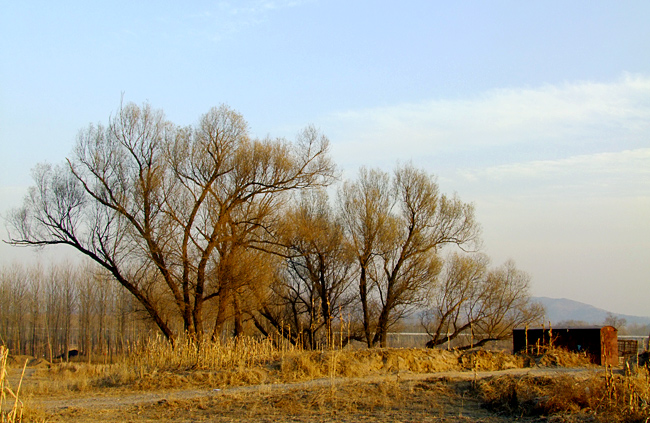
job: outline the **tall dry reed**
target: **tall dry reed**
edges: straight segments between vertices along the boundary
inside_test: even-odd
[[[125,360],[127,364],[150,370],[154,369],[170,371],[187,370],[217,370],[249,367],[279,359],[280,355],[288,350],[284,348],[279,348],[268,338],[261,339],[249,337],[240,337],[219,342],[205,341],[199,343],[193,342],[189,339],[181,339],[173,346],[160,336],[151,338],[138,349],[133,351]]]
[[[24,406],[23,402],[19,398],[21,388],[27,364],[27,359],[24,365],[18,385],[14,392],[8,381],[7,374],[7,360],[9,355],[9,351],[5,346],[0,346],[0,421],[3,423],[13,423],[22,421]]]

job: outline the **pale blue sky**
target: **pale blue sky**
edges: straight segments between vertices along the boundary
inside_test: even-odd
[[[3,2],[0,9],[0,214],[19,204],[31,182],[30,169],[40,161],[60,162],[72,150],[78,130],[91,123],[104,122],[118,106],[123,92],[126,101],[149,102],[178,124],[192,124],[211,107],[225,102],[245,115],[254,135],[291,136],[309,123],[321,128],[332,141],[332,154],[348,178],[362,165],[390,168],[398,161],[411,161],[437,175],[443,192],[456,192],[465,201],[474,202],[484,230],[485,248],[497,264],[510,257],[532,275],[534,295],[571,298],[619,312],[649,315],[646,298],[650,297],[650,16],[648,1],[490,1],[443,2],[425,1],[268,1],[122,2]],[[2,244],[0,262],[27,257]]]

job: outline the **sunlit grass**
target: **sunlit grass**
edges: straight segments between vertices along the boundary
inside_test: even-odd
[[[0,421],[3,423],[21,422],[24,410],[24,404],[20,397],[20,392],[27,362],[23,365],[21,375],[17,385],[13,388],[10,384],[7,377],[7,362],[9,354],[9,350],[3,346],[0,346]]]
[[[128,354],[116,358],[112,364],[86,363],[81,356],[78,361],[58,363],[36,369],[20,391],[25,397],[60,396],[75,396],[79,393],[146,391],[165,389],[187,389],[198,388],[225,389],[232,387],[325,379],[329,390],[320,390],[313,400],[323,404],[337,404],[348,408],[368,402],[341,397],[338,391],[351,383],[359,383],[356,389],[362,390],[363,383],[356,378],[379,376],[393,378],[399,385],[400,375],[409,373],[468,372],[492,371],[536,366],[545,367],[592,367],[597,374],[588,377],[571,375],[535,377],[521,376],[506,376],[475,381],[471,395],[493,410],[503,413],[538,415],[588,414],[608,417],[614,421],[632,421],[650,412],[650,386],[648,373],[643,369],[637,374],[619,375],[599,370],[582,355],[554,349],[545,351],[540,356],[525,356],[479,350],[461,352],[435,349],[341,349],[308,351],[262,338],[245,337],[218,342],[193,343],[188,340],[178,341],[174,347],[162,338],[156,337],[131,347]],[[3,422],[16,421],[20,409],[13,414],[4,409],[9,392],[3,367]],[[388,385],[377,385],[373,390],[377,404],[383,404],[392,394],[384,390]],[[6,366],[7,349],[1,349],[5,357],[1,365]],[[453,379],[444,379],[451,387]]]

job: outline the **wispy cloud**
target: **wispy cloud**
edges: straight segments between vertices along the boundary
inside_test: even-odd
[[[605,199],[624,196],[633,197],[644,196],[650,198],[650,148],[574,156],[557,160],[544,160],[516,163],[482,168],[459,170],[457,174],[462,185],[480,187],[494,196],[504,195],[515,199],[519,196],[553,198],[559,199],[569,197],[577,198],[598,197]]]
[[[160,11],[156,14],[137,15],[131,19],[126,19],[118,33],[118,38],[124,42],[132,42],[136,40],[141,43],[145,40],[156,43],[162,40],[167,43],[182,45],[192,44],[215,43],[232,38],[248,28],[256,26],[268,21],[271,13],[286,9],[300,6],[313,0],[243,0],[239,1],[221,1],[202,8],[189,3],[170,10],[166,9]]]
[[[199,23],[199,33],[212,41],[217,42],[230,37],[234,35],[248,27],[258,25],[268,20],[268,14],[274,11],[300,6],[308,2],[308,0],[249,0],[247,1],[224,1],[217,3],[215,7],[195,14],[189,15],[188,18]]]
[[[219,5],[224,5],[229,8],[233,14],[257,14],[266,12],[272,10],[281,9],[298,6],[307,2],[304,1],[292,0],[277,0],[273,1],[269,0],[254,0],[256,1],[242,2],[223,2]]]
[[[650,184],[650,148],[639,149],[617,152],[575,156],[564,159],[557,160],[535,161],[511,164],[470,171],[460,171],[469,179],[487,178],[497,180],[517,178],[551,178],[579,173],[584,175],[599,176],[606,178],[625,173],[643,180]]]
[[[533,88],[492,90],[474,98],[458,100],[436,100],[371,109],[347,111],[331,115],[327,120],[335,141],[337,153],[344,158],[364,157],[368,160],[380,160],[384,157],[404,159],[447,156],[467,161],[459,166],[500,164],[516,161],[542,159],[556,159],[584,154],[642,148],[650,145],[650,77],[628,74],[611,83],[582,82]]]

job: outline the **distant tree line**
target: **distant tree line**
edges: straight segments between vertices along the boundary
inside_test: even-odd
[[[616,327],[619,335],[642,336],[648,336],[650,333],[650,324],[632,323],[628,323],[626,319],[618,315],[608,312],[605,318],[600,322],[588,322],[580,320],[564,320],[556,323],[556,326],[561,327],[578,327],[591,326],[595,324],[599,324]]]
[[[409,164],[397,166],[392,173],[362,167],[356,179],[340,182],[336,190],[328,190],[339,176],[328,152],[329,140],[312,126],[300,131],[296,140],[251,138],[244,117],[226,106],[211,109],[193,126],[182,127],[167,121],[162,111],[127,103],[104,125],[92,125],[80,132],[74,154],[61,166],[39,165],[33,171],[35,182],[23,206],[9,214],[9,243],[21,246],[68,245],[97,266],[92,272],[106,290],[91,297],[96,316],[105,316],[97,304],[115,302],[115,293],[126,294],[172,344],[182,335],[196,341],[253,332],[268,336],[279,333],[286,341],[308,348],[359,341],[370,347],[387,345],[387,333],[400,319],[416,311],[422,314],[422,323],[431,336],[431,347],[470,332],[473,345],[507,337],[514,326],[541,319],[542,308],[529,302],[529,277],[510,262],[490,270],[488,258],[479,253],[480,231],[472,205],[440,192],[435,177]],[[86,300],[81,290],[77,304]],[[78,317],[88,310],[79,306]],[[337,192],[332,200],[326,193]]]
[[[122,354],[143,340],[156,330],[133,297],[119,285],[110,280],[110,275],[98,272],[95,266],[68,263],[43,267],[38,264],[27,266],[12,264],[0,268],[0,343],[7,346],[14,354],[23,354],[52,359],[66,354],[69,350],[81,350],[85,355],[108,360],[115,354]]]

